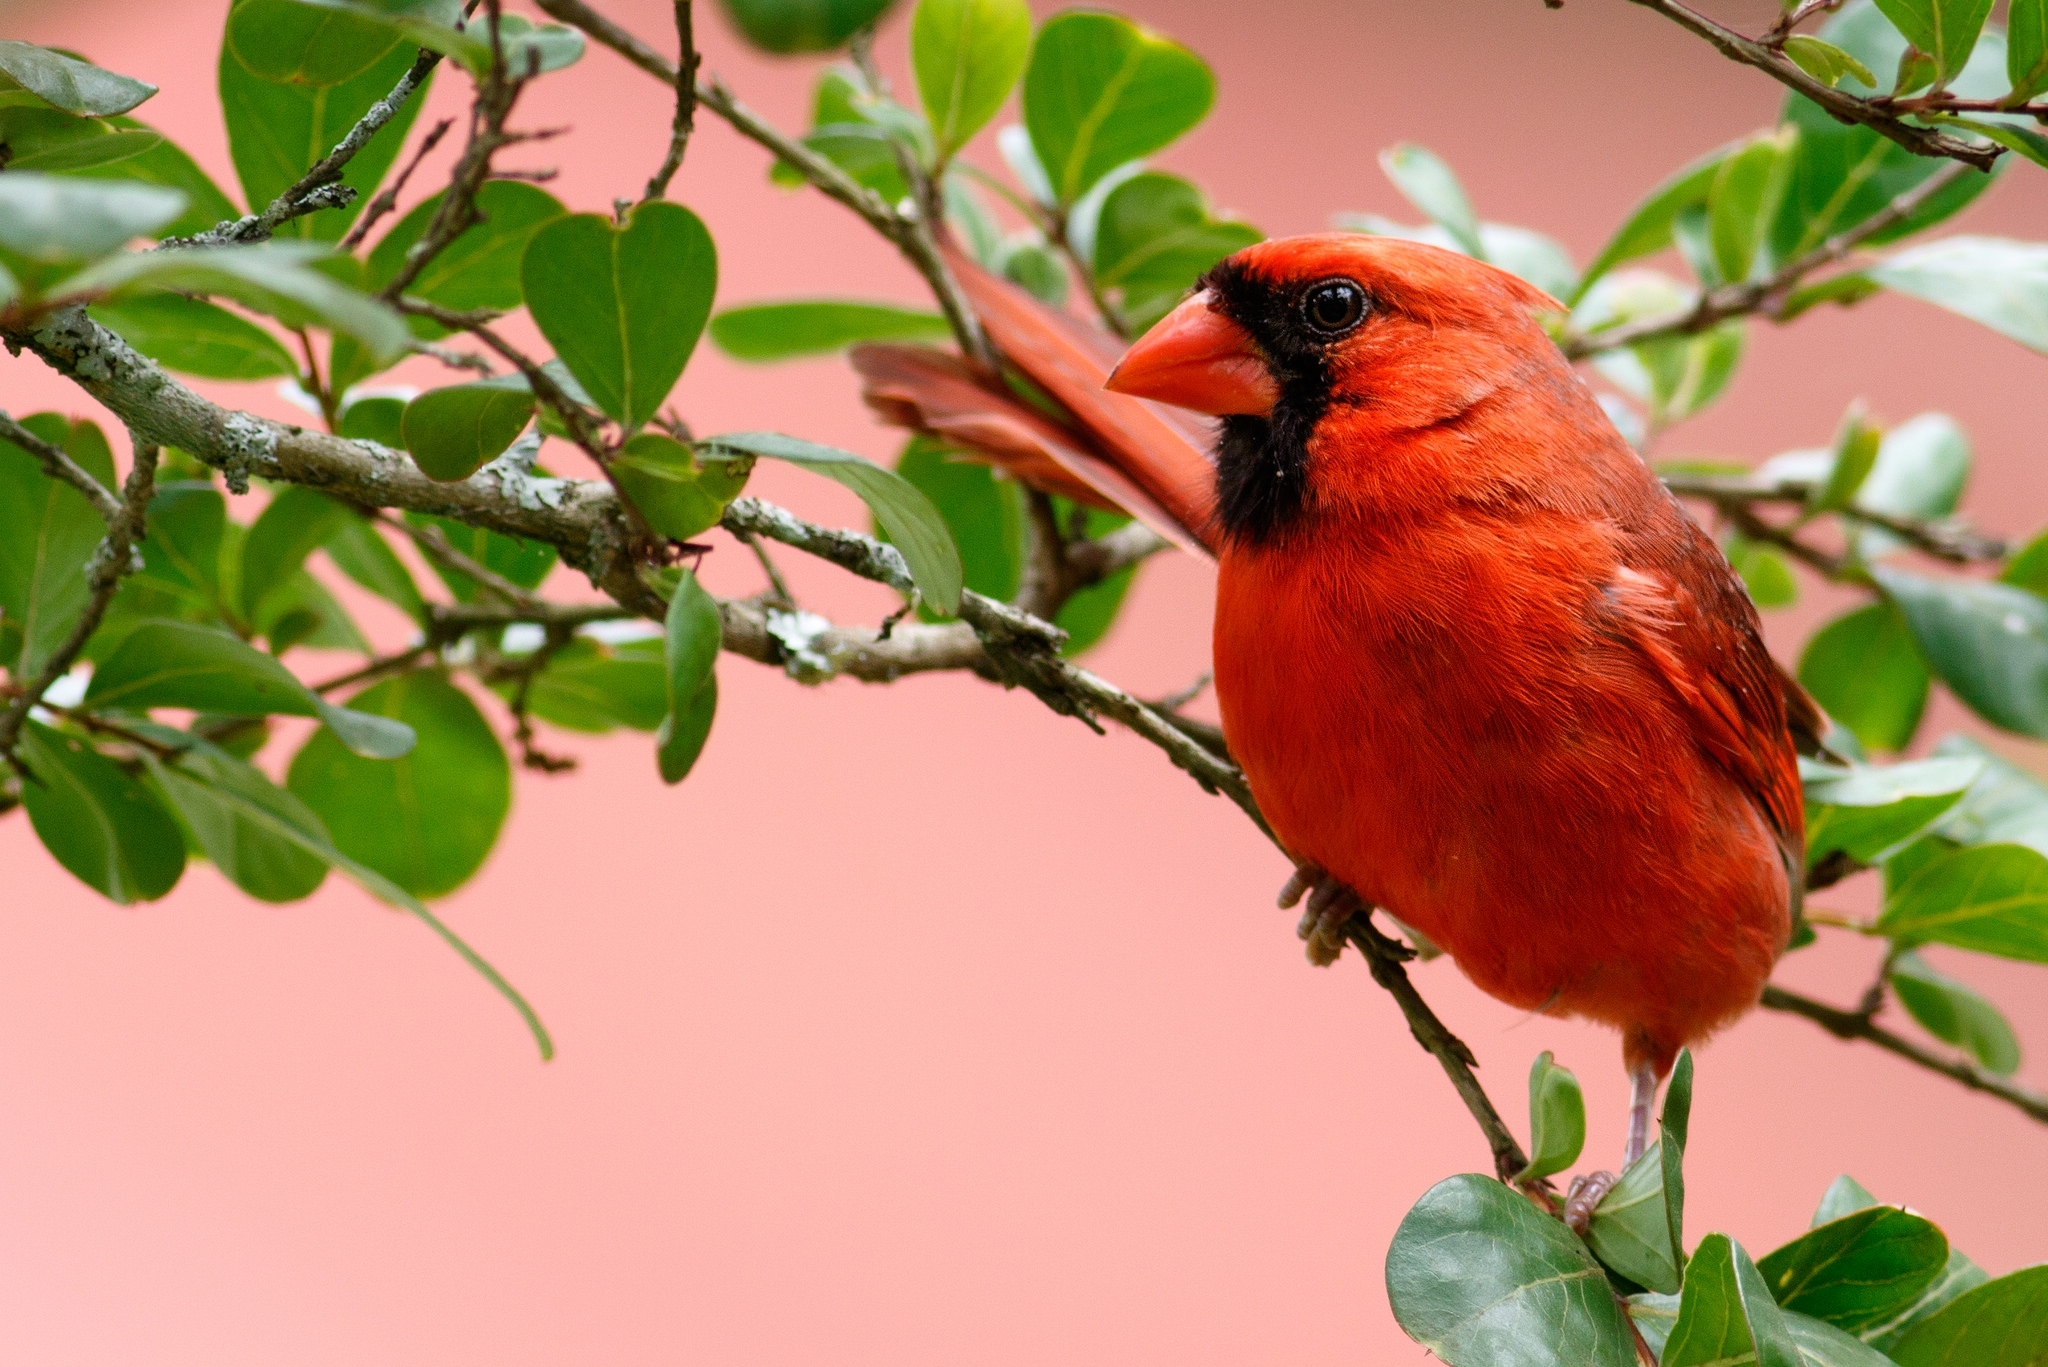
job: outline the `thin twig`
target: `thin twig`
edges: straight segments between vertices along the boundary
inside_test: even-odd
[[[701,60],[694,42],[692,0],[673,0],[674,20],[678,36],[679,58],[674,81],[676,100],[669,147],[662,163],[646,186],[643,201],[663,198],[673,177],[684,159],[693,130],[696,101],[696,79]]]
[[[1982,533],[1957,517],[1925,519],[1898,516],[1852,505],[1839,511],[1839,516],[1885,530],[1930,556],[1958,565],[2001,562],[2011,549],[2002,539]],[[1769,480],[1746,474],[1730,475],[1673,471],[1662,476],[1666,485],[1677,495],[1707,500],[1723,510],[1763,503],[1805,505],[1812,496],[1815,485],[1808,480]]]
[[[373,521],[396,531],[413,541],[423,554],[450,570],[468,578],[517,607],[530,611],[540,607],[540,601],[534,594],[500,575],[454,547],[439,527],[420,527],[403,518],[380,511],[371,513]]]
[[[1842,122],[1864,125],[1918,155],[1946,157],[1979,170],[1988,170],[2005,149],[1996,145],[1984,146],[1950,135],[1904,123],[1876,102],[1851,95],[1814,78],[1774,48],[1728,29],[1676,0],[1632,0],[1636,3],[1673,21],[1707,41],[1732,60],[1755,67],[1805,97]]]
[[[2007,1102],[2035,1120],[2048,1123],[2048,1096],[2007,1080],[1966,1061],[1942,1055],[1882,1028],[1860,1011],[1845,1011],[1771,984],[1764,988],[1761,1004],[1766,1008],[1805,1017],[1843,1040],[1865,1040],[1919,1066],[1941,1074],[1973,1090],[1981,1091]]]
[[[1415,988],[1404,966],[1415,952],[1378,930],[1368,913],[1354,915],[1347,924],[1348,940],[1364,954],[1375,981],[1396,999],[1418,1043],[1438,1061],[1486,1137],[1501,1181],[1508,1182],[1529,1163],[1526,1155],[1473,1073],[1478,1061],[1468,1047],[1445,1026]]]
[[[475,202],[477,193],[492,174],[491,158],[506,147],[546,135],[506,133],[504,125],[525,86],[525,78],[507,76],[501,51],[494,50],[500,41],[496,0],[489,0],[494,59],[478,83],[476,98],[471,108],[468,138],[432,219],[417,241],[409,247],[397,272],[380,293],[388,303],[399,299],[437,255],[482,218]]]
[[[365,240],[372,227],[385,215],[395,210],[398,197],[420,164],[453,126],[454,119],[441,119],[425,136],[415,152],[391,183],[374,197],[350,232],[341,240],[340,251],[352,251]]]
[[[1842,259],[1858,246],[1902,222],[1961,177],[1971,173],[1971,167],[1959,163],[1941,167],[1917,185],[1897,196],[1880,212],[1839,233],[1760,280],[1723,285],[1703,292],[1693,306],[1671,314],[1643,319],[1588,334],[1573,334],[1560,341],[1565,354],[1575,359],[1664,338],[1695,334],[1729,319],[1772,309],[1806,275]]]
[[[133,463],[124,485],[119,513],[107,522],[107,532],[90,560],[87,571],[90,592],[85,608],[64,641],[54,650],[34,678],[19,691],[0,719],[0,761],[16,764],[15,748],[24,722],[49,688],[67,673],[97,629],[123,578],[138,567],[139,553],[136,544],[142,537],[160,452],[156,445],[139,441],[135,443]]]
[[[354,188],[339,184],[346,165],[390,121],[425,81],[442,57],[439,53],[424,49],[388,94],[374,104],[332,150],[258,214],[224,222],[193,236],[166,240],[163,248],[183,248],[267,241],[281,224],[321,208],[345,206],[356,198]]]
[[[49,476],[70,485],[85,496],[104,520],[110,523],[121,514],[123,503],[93,476],[82,468],[62,449],[42,439],[4,412],[0,412],[0,437],[23,449],[36,458]]]
[[[994,368],[996,355],[963,293],[940,257],[926,215],[901,215],[874,192],[799,140],[789,137],[735,98],[717,77],[695,84],[696,102],[797,170],[808,183],[857,214],[898,249],[923,276],[940,305],[964,353]],[[584,0],[535,0],[543,12],[578,29],[670,87],[677,80],[677,69],[656,51],[591,8]]]

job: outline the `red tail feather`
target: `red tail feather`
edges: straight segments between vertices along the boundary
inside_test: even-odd
[[[854,348],[851,361],[863,377],[865,398],[886,421],[939,434],[974,451],[1038,488],[1098,506],[1119,507],[1188,549],[1213,552],[1214,468],[1204,451],[1205,435],[1188,415],[1101,388],[1122,350],[1121,342],[1041,303],[948,247],[943,253],[996,347],[1011,364],[1072,414],[1072,426],[1062,425],[1033,410],[979,368],[948,353],[917,347],[868,344]]]

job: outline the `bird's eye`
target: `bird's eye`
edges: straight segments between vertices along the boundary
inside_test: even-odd
[[[1325,337],[1339,336],[1357,326],[1364,316],[1366,305],[1365,293],[1359,285],[1348,279],[1336,279],[1315,284],[1306,292],[1301,306],[1304,319],[1311,330]]]

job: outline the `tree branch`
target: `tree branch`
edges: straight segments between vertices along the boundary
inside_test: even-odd
[[[676,94],[675,114],[672,121],[670,146],[664,160],[647,184],[643,200],[663,199],[673,177],[683,161],[694,127],[696,79],[701,60],[694,42],[692,0],[674,0],[674,19],[678,37],[679,58],[673,82]]]
[[[899,250],[928,283],[965,353],[995,369],[995,356],[977,317],[938,253],[924,215],[901,215],[876,194],[797,139],[790,138],[734,97],[718,78],[696,82],[696,103],[712,111],[738,131],[796,169],[813,186],[854,212]],[[543,12],[578,29],[665,84],[675,85],[677,69],[650,47],[579,0],[535,0]]]
[[[259,242],[269,239],[281,224],[323,208],[344,206],[355,200],[355,190],[340,183],[346,165],[399,111],[424,82],[441,59],[440,53],[423,49],[388,95],[376,102],[333,149],[259,213],[223,223],[190,237],[169,239],[160,245],[164,248],[185,248]]]
[[[2003,561],[2011,548],[2003,540],[1978,531],[1960,518],[1917,519],[1898,516],[1852,506],[1839,510],[1840,516],[1887,531],[1930,556],[1958,565]],[[1665,485],[1678,495],[1706,500],[1726,512],[1758,503],[1806,505],[1815,487],[1806,480],[1768,480],[1756,476],[1674,472],[1663,475]]]
[[[68,671],[98,627],[123,578],[139,566],[136,544],[142,537],[148,506],[154,493],[155,472],[160,452],[155,444],[136,439],[132,466],[125,483],[118,513],[108,521],[106,534],[87,566],[90,595],[84,609],[67,638],[52,653],[36,676],[20,689],[0,719],[0,761],[16,765],[15,748],[28,713]]]
[[[1863,99],[1825,84],[1806,73],[1780,51],[1727,28],[1675,0],[1631,0],[1635,3],[1667,18],[1712,44],[1730,59],[1761,70],[1842,122],[1864,125],[1917,155],[1948,158],[1979,170],[1988,170],[2003,152],[2003,147],[1979,145],[1957,137],[1905,123],[1874,101]]]
[[[0,412],[0,436],[35,457],[50,477],[71,485],[86,497],[104,520],[110,523],[121,515],[123,503],[60,448],[43,440],[4,412]]]
[[[1971,1089],[1981,1091],[2005,1101],[2033,1119],[2048,1124],[2048,1097],[1984,1070],[1964,1060],[1946,1057],[1878,1026],[1870,1016],[1859,1011],[1845,1011],[1767,983],[1760,1004],[1768,1009],[1805,1017],[1843,1040],[1864,1040],[1913,1063],[1947,1077]]]
[[[1703,292],[1691,308],[1668,315],[1639,320],[1589,334],[1572,333],[1561,340],[1560,345],[1571,360],[1650,341],[1695,334],[1732,318],[1775,309],[1784,296],[1807,274],[1845,258],[1852,250],[1905,220],[1954,182],[1971,173],[1968,165],[1954,164],[1942,167],[1915,186],[1895,197],[1882,211],[1827,240],[1762,279],[1723,285]]]

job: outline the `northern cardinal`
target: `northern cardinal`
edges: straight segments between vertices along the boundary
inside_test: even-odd
[[[1519,1008],[1592,1018],[1619,1028],[1633,1091],[1626,1161],[1643,1153],[1657,1087],[1678,1053],[1753,1006],[1798,917],[1803,881],[1803,815],[1795,740],[1815,741],[1824,719],[1766,651],[1755,611],[1726,559],[1620,435],[1539,321],[1559,303],[1511,274],[1449,251],[1385,238],[1332,234],[1268,241],[1227,258],[1108,371],[1115,344],[952,254],[951,262],[1003,356],[1069,412],[1056,422],[965,362],[917,348],[870,346],[855,352],[872,404],[892,420],[938,432],[1041,484],[1128,508],[1217,554],[1214,678],[1227,743],[1297,872],[1282,900],[1314,888],[1304,928],[1314,958],[1333,958],[1354,893],[1440,945],[1481,989]],[[1216,417],[1213,461],[1177,419],[1145,399]]]

